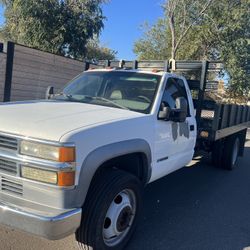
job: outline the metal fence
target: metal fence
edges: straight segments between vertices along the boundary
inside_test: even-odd
[[[5,47],[0,42],[0,101],[18,101],[44,98],[46,90],[48,86],[54,86],[56,92],[60,89],[70,80],[84,70],[84,63],[80,61],[56,55],[20,45],[12,42],[7,42]]]

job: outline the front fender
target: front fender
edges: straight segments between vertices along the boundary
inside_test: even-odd
[[[87,194],[92,180],[96,172],[103,163],[113,158],[124,155],[134,153],[143,153],[146,157],[147,176],[145,181],[148,182],[151,176],[151,163],[152,159],[151,150],[149,144],[145,140],[141,139],[131,139],[133,140],[128,140],[114,143],[103,146],[96,149],[90,153],[88,155],[85,159],[82,165],[79,178],[78,186],[73,190],[71,192],[66,199],[66,207],[81,207],[84,203]]]

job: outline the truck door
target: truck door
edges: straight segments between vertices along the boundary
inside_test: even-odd
[[[193,156],[195,143],[196,139],[196,123],[194,115],[192,99],[191,94],[186,82],[183,79],[175,77],[169,77],[166,82],[166,84],[162,98],[161,103],[162,103],[172,109],[176,108],[176,99],[179,97],[183,97],[187,100],[188,104],[188,113],[185,122],[176,122],[169,120],[170,121],[158,120],[156,121],[155,134],[155,156],[154,169],[151,180],[153,180],[165,175],[178,169],[184,166],[189,162],[190,162]]]

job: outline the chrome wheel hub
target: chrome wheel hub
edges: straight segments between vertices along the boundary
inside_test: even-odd
[[[121,211],[119,216],[118,217],[117,222],[117,226],[116,224],[117,229],[119,232],[123,232],[128,226],[129,228],[129,224],[131,220],[131,218],[133,215],[131,207],[128,206],[126,207]]]
[[[126,189],[119,193],[113,200],[108,209],[104,220],[103,229],[103,240],[107,246],[114,246],[120,243],[128,233],[133,222],[136,210],[136,200],[134,192],[132,190]]]

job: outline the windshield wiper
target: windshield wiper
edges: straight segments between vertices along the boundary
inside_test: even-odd
[[[70,100],[74,100],[74,97],[73,99],[72,95],[67,94],[63,93],[60,95],[62,95],[68,99]]]
[[[64,93],[60,93],[55,95],[54,94],[54,98],[58,96],[62,96],[70,100],[75,99],[71,96],[73,95],[66,94]]]
[[[62,93],[60,93],[59,96],[62,96],[66,98],[71,101],[80,102],[86,100],[94,100],[103,101],[107,103],[111,104],[116,107],[127,110],[129,110],[128,108],[116,103],[115,102],[110,100],[103,97],[95,96],[83,95],[81,99],[77,99],[72,96],[73,95]]]
[[[61,93],[56,96],[62,96],[66,98],[70,101],[76,102],[80,102],[87,98],[91,98],[91,96],[84,96],[83,98],[79,99],[73,97],[73,95],[69,94]]]
[[[116,107],[118,107],[122,109],[129,110],[128,108],[117,103],[108,99],[102,97],[94,96],[96,97],[91,97],[96,100],[104,101],[115,106]]]

